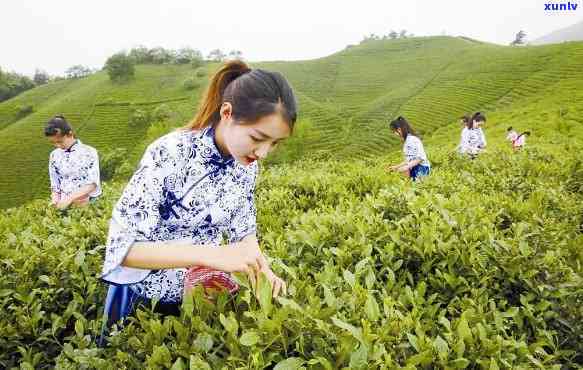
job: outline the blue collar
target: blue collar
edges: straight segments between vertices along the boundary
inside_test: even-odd
[[[223,156],[220,151],[216,142],[216,132],[214,126],[210,126],[202,130],[202,141],[207,145],[210,150],[210,152],[204,154],[203,157],[206,163],[211,164],[220,168],[226,168],[230,165],[234,164],[234,159],[231,155]]]
[[[72,152],[73,148],[78,144],[80,144],[80,142],[77,138],[72,145],[68,148],[63,151],[67,153],[68,153]]]

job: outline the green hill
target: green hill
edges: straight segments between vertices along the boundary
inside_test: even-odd
[[[559,81],[576,83],[583,78],[583,43],[513,48],[476,42],[465,38],[430,37],[383,41],[370,41],[322,59],[297,62],[270,62],[257,65],[283,72],[293,84],[300,101],[300,118],[297,135],[269,163],[286,163],[308,154],[322,158],[348,159],[375,156],[385,152],[397,144],[395,138],[387,133],[386,121],[398,114],[405,114],[422,134],[429,135],[441,127],[452,124],[461,114],[474,110],[494,111],[509,106],[518,107],[521,101],[555,87]],[[2,136],[0,143],[0,170],[4,175],[0,180],[0,189],[3,195],[0,206],[9,207],[48,193],[47,158],[50,148],[42,134],[42,124],[54,113],[64,113],[76,125],[80,138],[103,153],[112,148],[123,147],[131,150],[145,137],[146,128],[129,126],[130,103],[152,109],[165,100],[177,114],[170,120],[170,126],[180,126],[193,115],[201,87],[189,93],[182,88],[182,81],[195,73],[189,66],[138,66],[135,81],[122,86],[112,84],[102,72],[79,81],[65,81],[35,89],[0,105],[0,125]],[[34,113],[17,120],[18,109],[24,105],[33,105]]]
[[[543,368],[548,369],[577,368],[583,365],[583,251],[583,163],[579,157],[583,141],[581,125],[553,115],[554,110],[544,111],[534,99],[519,110],[494,113],[493,119],[504,123],[488,126],[489,149],[474,161],[454,156],[447,147],[459,137],[457,128],[442,129],[425,142],[434,168],[427,180],[414,185],[399,176],[383,171],[384,164],[402,159],[398,151],[373,159],[338,162],[300,161],[292,165],[274,166],[262,172],[257,191],[258,212],[261,243],[273,261],[272,266],[289,284],[289,296],[272,301],[265,290],[254,295],[246,283],[238,295],[211,303],[200,295],[185,300],[180,317],[162,317],[144,307],[125,329],[109,337],[111,346],[102,350],[94,345],[100,329],[105,287],[95,278],[102,265],[109,215],[123,184],[106,185],[104,199],[96,204],[61,215],[40,201],[0,213],[0,271],[4,278],[0,283],[0,350],[0,366],[7,368],[194,368],[288,368],[328,369],[337,368]],[[523,151],[513,154],[504,139],[505,124],[530,128],[535,133]]]
[[[449,37],[368,43],[316,61],[263,64],[286,72],[301,97],[302,118],[296,135],[261,173],[257,188],[258,223],[261,246],[272,259],[273,269],[289,283],[289,296],[272,301],[266,288],[254,293],[245,281],[236,297],[223,297],[212,303],[199,295],[185,299],[180,317],[163,317],[147,308],[141,309],[125,328],[109,336],[110,348],[97,348],[94,341],[100,330],[105,288],[96,277],[102,266],[108,222],[112,207],[124,185],[122,181],[104,184],[104,199],[87,207],[62,214],[46,206],[44,199],[0,212],[0,359],[1,368],[217,368],[340,369],[344,368],[567,369],[583,367],[583,103],[583,80],[579,56],[583,43],[511,49]],[[383,169],[386,164],[401,161],[400,144],[390,140],[385,120],[399,113],[405,113],[424,134],[424,144],[432,164],[431,176],[416,184]],[[113,100],[94,100],[115,111],[131,100],[146,102],[183,98],[178,77],[166,94],[145,98],[131,86],[112,87],[101,74],[87,79],[31,91],[16,99],[38,99],[45,106],[66,107],[64,91],[109,86]],[[456,117],[472,109],[487,110],[487,150],[474,160],[461,158],[453,151],[460,137]],[[139,154],[144,144],[180,122],[181,117],[173,117],[170,122],[154,125],[125,143]],[[513,153],[505,139],[507,125],[532,132],[523,151]],[[80,134],[108,149],[127,139],[117,135],[99,136],[99,125]],[[187,119],[198,90],[189,99],[169,102]],[[26,129],[25,121],[40,128],[43,120],[33,121],[34,115],[8,123],[5,130]],[[172,67],[141,68],[143,74],[169,72]],[[153,87],[161,78],[156,77],[133,82]],[[417,65],[415,74],[405,68]]]

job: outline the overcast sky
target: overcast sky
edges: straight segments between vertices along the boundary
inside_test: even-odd
[[[148,47],[160,46],[173,49],[189,46],[202,51],[204,55],[216,47],[226,51],[237,49],[242,51],[245,58],[251,61],[312,59],[325,56],[343,49],[346,45],[358,43],[367,33],[386,34],[392,29],[399,30],[404,29],[417,35],[463,35],[492,43],[508,44],[520,29],[525,29],[530,41],[583,19],[583,0],[570,0],[579,5],[576,11],[548,13],[543,5],[551,0],[376,0],[329,1],[306,0],[270,1],[248,0],[233,1],[225,0],[102,0],[98,1],[32,0],[4,0],[1,5],[2,13],[0,24],[0,68],[30,75],[39,67],[52,74],[62,74],[70,66],[80,64],[100,69],[108,56],[118,51],[142,44]],[[552,0],[555,4],[568,0]]]

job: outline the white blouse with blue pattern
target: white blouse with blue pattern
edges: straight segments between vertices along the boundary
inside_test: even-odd
[[[245,167],[230,157],[222,157],[215,143],[213,127],[197,131],[176,131],[160,138],[148,147],[136,171],[124,190],[113,211],[107,242],[106,254],[101,279],[114,284],[129,284],[131,288],[142,296],[150,299],[156,298],[163,302],[178,302],[182,299],[183,283],[186,268],[153,270],[140,269],[120,266],[132,244],[139,241],[160,241],[187,240],[194,245],[221,245],[225,240],[230,243],[239,241],[248,235],[256,233],[256,211],[254,203],[254,192],[258,169],[257,162]]]
[[[404,158],[408,162],[415,160],[422,160],[419,164],[423,166],[430,167],[430,163],[428,159],[423,145],[421,141],[418,137],[411,134],[408,134],[403,147]]]
[[[93,147],[83,144],[78,138],[71,147],[65,150],[58,148],[51,152],[49,160],[49,174],[51,187],[51,191],[58,194],[62,197],[67,197],[79,190],[83,186],[91,184],[96,184],[96,189],[88,196],[95,198],[101,195],[101,190],[98,153]]]

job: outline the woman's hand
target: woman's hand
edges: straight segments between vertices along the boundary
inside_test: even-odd
[[[80,198],[78,199],[73,201],[72,204],[79,207],[84,206],[89,204],[89,198],[90,197],[86,196],[82,198]]]
[[[409,171],[409,167],[408,165],[404,165],[404,166],[399,167],[395,170],[399,172],[405,173]]]
[[[270,269],[269,263],[259,248],[259,244],[256,237],[249,236],[233,246],[225,248],[231,248],[235,250],[239,250],[240,254],[233,255],[233,258],[240,258],[241,266],[239,266],[240,270],[227,271],[229,272],[240,271],[246,272],[254,289],[257,287],[257,280],[261,271],[271,284],[271,291],[274,298],[278,296],[280,293],[287,294],[287,284]]]
[[[272,287],[272,295],[275,299],[280,293],[281,291],[282,295],[286,295],[287,293],[287,286],[284,280],[280,278],[276,275],[273,272],[268,266],[267,269],[262,271],[270,282]]]
[[[64,210],[68,208],[71,204],[71,201],[67,198],[61,200],[56,203],[55,207],[60,210]]]
[[[205,259],[204,264],[208,267],[227,272],[245,272],[255,281],[258,272],[268,267],[262,265],[266,262],[259,248],[258,241],[254,238],[249,238],[240,242],[225,246],[209,248],[208,253]]]

